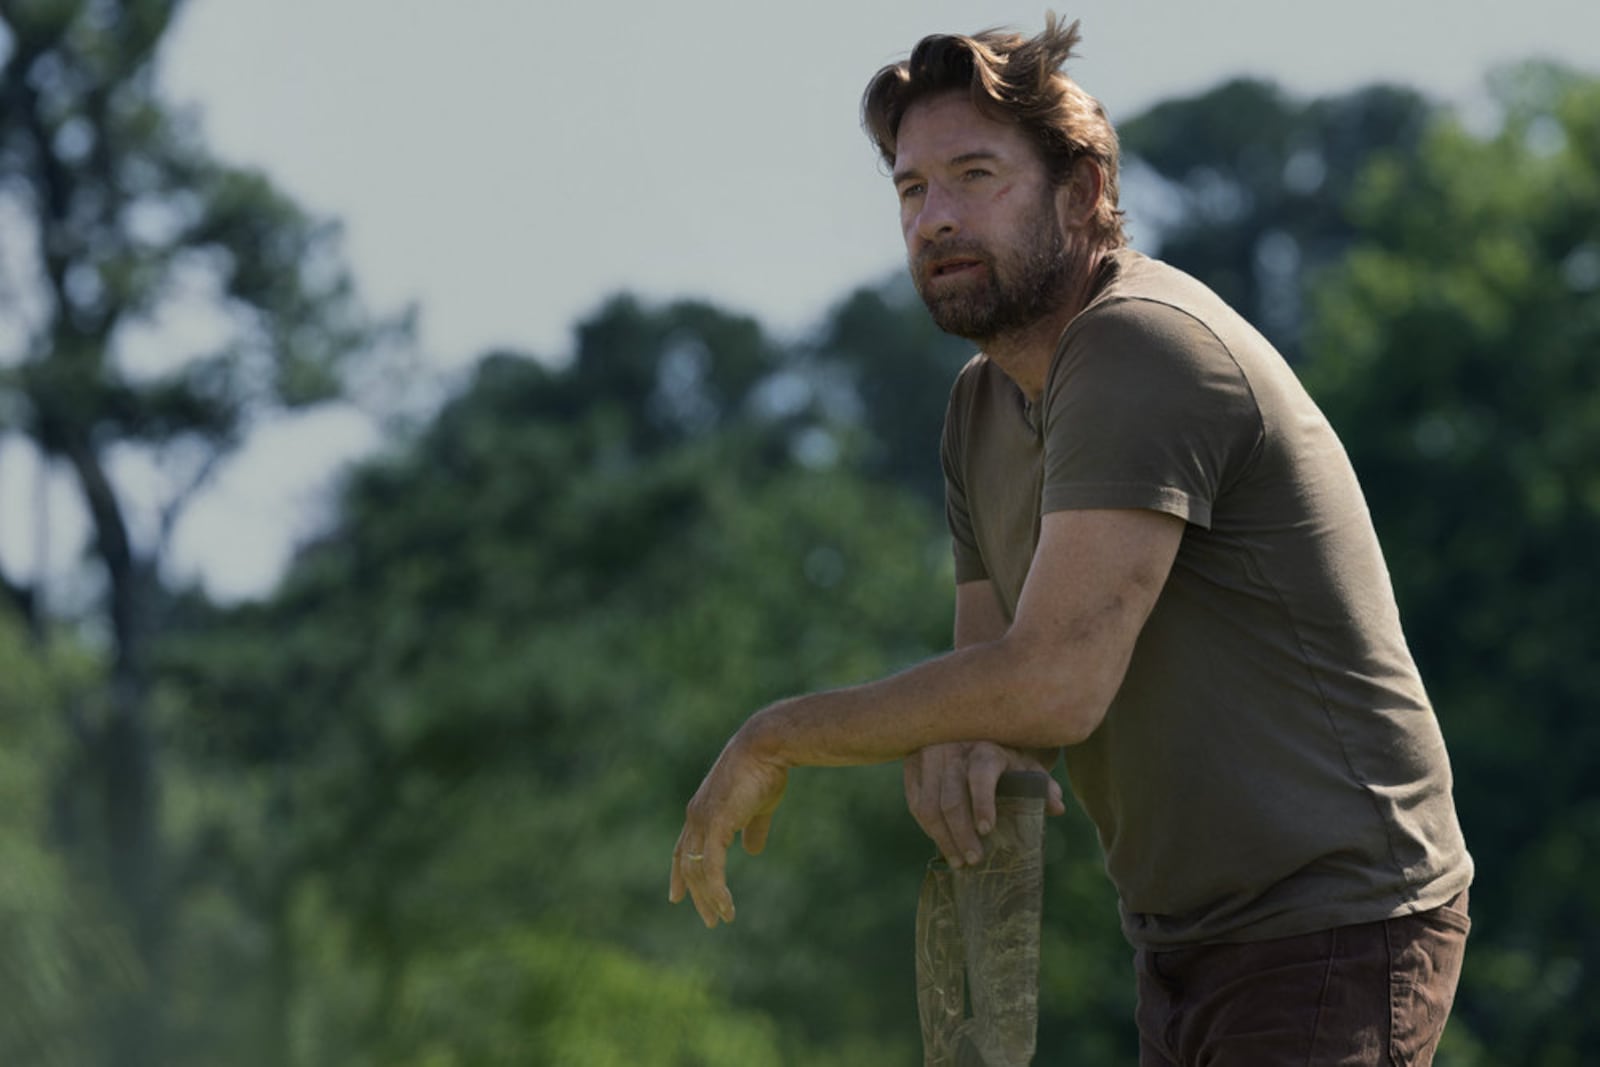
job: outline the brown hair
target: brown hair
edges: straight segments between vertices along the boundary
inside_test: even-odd
[[[887,165],[894,166],[898,128],[908,108],[922,98],[952,90],[968,90],[974,105],[989,117],[1017,124],[1037,148],[1051,182],[1058,185],[1067,181],[1078,158],[1088,158],[1101,169],[1105,189],[1093,220],[1092,236],[1105,248],[1126,245],[1122,212],[1118,207],[1118,139],[1102,105],[1060,70],[1080,40],[1078,21],[1064,27],[1052,12],[1042,33],[1032,38],[994,28],[972,35],[929,35],[918,42],[907,60],[881,68],[870,81],[862,100],[862,125]]]

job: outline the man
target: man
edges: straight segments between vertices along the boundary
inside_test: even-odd
[[[1078,35],[1051,19],[1042,35],[933,36],[873,79],[864,98],[864,123],[894,174],[910,271],[937,324],[982,347],[954,385],[944,433],[947,510],[957,560],[955,650],[874,683],[781,701],[757,713],[732,737],[691,802],[673,858],[670,899],[690,895],[707,926],[735,917],[723,861],[737,830],[748,852],[761,851],[790,766],[856,764],[904,758],[909,804],[953,867],[980,858],[1001,769],[1065,763],[1074,793],[1097,826],[1138,970],[1141,1064],[1428,1064],[1452,1003],[1468,924],[1465,900],[1473,869],[1458,828],[1441,734],[1403,638],[1387,573],[1354,473],[1329,426],[1271,345],[1196,280],[1125,248],[1116,192],[1117,140],[1100,106],[1060,71]]]

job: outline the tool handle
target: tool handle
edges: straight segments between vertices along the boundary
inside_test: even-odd
[[[1043,799],[1048,796],[1050,777],[1046,772],[1034,770],[1004,771],[997,782],[996,796]]]

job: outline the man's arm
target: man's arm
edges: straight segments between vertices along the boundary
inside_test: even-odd
[[[990,580],[985,579],[957,584],[954,622],[953,649],[961,649],[998,640],[1004,636],[1009,627],[999,597]]]
[[[731,739],[691,801],[674,855],[670,899],[677,901],[688,891],[707,926],[733,919],[732,900],[725,883],[725,852],[741,830],[747,852],[761,851],[791,766],[865,764],[900,758],[931,744],[985,739],[1017,750],[1079,743],[1098,726],[1121,681],[1140,630],[1164,584],[1182,536],[1183,520],[1144,510],[1054,511],[1043,518],[1039,542],[1012,624],[999,638],[963,647],[876,682],[783,700],[756,713]]]
[[[1018,750],[985,741],[932,744],[904,758],[904,786],[908,810],[953,868],[978,861],[984,853],[983,839],[994,826],[996,815],[996,786],[1002,773],[1014,770],[1050,771],[1059,755],[1058,747]],[[979,580],[956,585],[954,648],[959,649],[1000,639],[1010,626],[991,581]],[[1065,814],[1065,806],[1060,784],[1051,778],[1046,810],[1053,815]]]

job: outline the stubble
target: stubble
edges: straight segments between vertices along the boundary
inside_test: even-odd
[[[1073,260],[1060,229],[1053,195],[1046,195],[1022,228],[1027,243],[997,253],[975,239],[958,237],[923,248],[912,267],[913,282],[937,326],[943,331],[984,345],[998,338],[1024,331],[1055,310],[1073,273]],[[931,262],[955,256],[970,257],[983,263],[983,278],[966,284],[938,287],[927,271]]]

